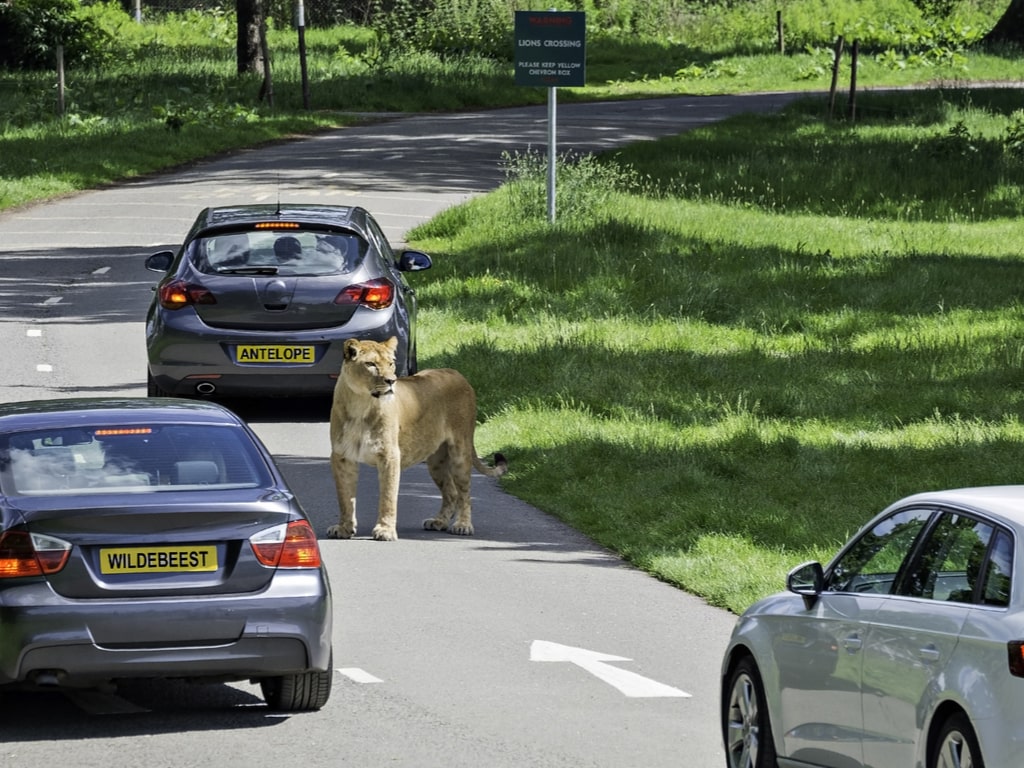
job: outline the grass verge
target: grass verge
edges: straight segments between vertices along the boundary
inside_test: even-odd
[[[505,451],[512,464],[507,490],[558,516],[651,573],[735,612],[780,586],[791,565],[828,555],[882,506],[908,493],[934,488],[1015,482],[1024,452],[1021,379],[1024,356],[1024,313],[1018,288],[1024,255],[1017,209],[1024,175],[1013,138],[1018,117],[1011,93],[997,90],[865,98],[873,119],[856,125],[824,120],[821,99],[802,101],[779,115],[740,117],[674,138],[637,145],[609,157],[565,163],[558,183],[576,210],[551,226],[543,216],[543,184],[529,158],[510,158],[511,182],[496,193],[447,211],[409,236],[439,258],[420,289],[422,365],[459,367],[480,393],[480,449]]]

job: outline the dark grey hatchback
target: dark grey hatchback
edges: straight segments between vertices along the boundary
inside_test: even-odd
[[[250,679],[260,684],[268,706],[291,711],[320,709],[329,698],[332,680],[332,604],[328,579],[313,528],[264,446],[237,416],[217,404],[177,399],[55,399],[0,405],[0,687],[97,686],[128,678],[180,678],[223,681]]]
[[[178,252],[164,251],[146,258],[147,269],[162,273],[146,321],[148,395],[202,396],[331,395],[342,363],[342,344],[348,337],[384,341],[394,335],[400,342],[395,356],[399,376],[416,372],[416,301],[403,273],[430,268],[431,260],[424,252],[408,250],[396,255],[374,218],[363,207],[323,205],[247,205],[203,209]]]

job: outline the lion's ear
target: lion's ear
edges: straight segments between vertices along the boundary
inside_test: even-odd
[[[398,344],[398,340],[396,337],[392,336],[385,342],[385,346],[392,352],[396,349]]]
[[[358,342],[354,339],[348,339],[344,342],[343,349],[343,356],[345,360],[354,360],[358,354]]]

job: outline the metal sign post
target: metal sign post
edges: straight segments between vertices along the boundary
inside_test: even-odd
[[[557,87],[585,87],[585,12],[533,11],[515,11],[515,81],[518,86],[548,86],[548,217],[550,222],[555,222],[555,206],[557,95]]]

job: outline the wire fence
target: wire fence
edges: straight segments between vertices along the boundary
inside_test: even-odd
[[[307,23],[317,26],[326,26],[342,23],[367,23],[378,4],[373,0],[304,0],[304,13]],[[121,0],[126,10],[135,16],[143,18],[171,13],[180,13],[188,11],[235,12],[236,0]],[[267,16],[276,19],[293,19],[298,0],[262,0],[263,9]]]

